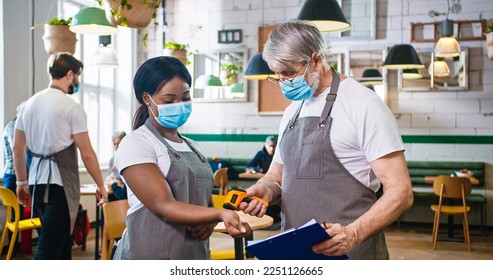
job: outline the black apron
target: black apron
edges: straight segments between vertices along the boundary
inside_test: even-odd
[[[36,174],[42,161],[46,160],[50,161],[49,172],[44,198],[44,203],[48,203],[48,197],[50,185],[49,186],[51,175],[51,162],[56,163],[61,175],[63,187],[69,210],[70,218],[70,231],[72,234],[74,227],[78,212],[80,200],[80,183],[78,167],[78,157],[75,143],[72,144],[63,150],[51,155],[44,155],[32,152],[33,157],[36,157],[40,159],[36,168]],[[36,191],[37,182],[37,178],[36,176],[33,193]]]

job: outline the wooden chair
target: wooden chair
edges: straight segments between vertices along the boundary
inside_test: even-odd
[[[212,247],[210,251],[211,253],[211,260],[234,260],[235,258],[235,252],[234,248],[230,249],[212,249]],[[213,205],[214,203],[214,208],[221,209],[223,209],[223,204],[226,197],[226,195],[212,195]]]
[[[8,231],[12,232],[9,248],[7,255],[6,260],[10,260],[12,255],[16,239],[19,232],[26,230],[41,228],[41,222],[39,218],[20,219],[20,207],[16,196],[10,189],[0,186],[0,196],[3,202],[3,205],[7,207],[7,213],[6,220],[1,239],[0,244],[0,253],[3,248],[7,235]],[[11,221],[12,211],[14,211],[14,221]]]
[[[111,259],[111,253],[112,249],[115,239],[121,238],[122,235],[126,227],[126,215],[129,208],[128,200],[124,199],[105,203],[103,206],[104,221],[102,246],[101,257],[102,260],[107,260]]]
[[[439,198],[439,205],[433,204],[430,208],[435,212],[433,230],[433,249],[436,249],[440,219],[441,214],[454,215],[463,215],[463,226],[465,242],[469,251],[471,251],[471,246],[469,226],[467,214],[470,210],[470,207],[466,205],[466,196],[471,193],[471,183],[469,178],[461,177],[453,177],[446,175],[440,175],[434,180],[433,187],[434,192]],[[461,199],[461,205],[452,205],[443,199]]]
[[[220,187],[219,188],[219,195],[225,195],[228,193],[229,183],[228,176],[227,171],[228,173],[228,169],[227,167],[223,167],[216,170],[213,177],[214,179],[214,186]],[[221,207],[222,209],[222,204]]]

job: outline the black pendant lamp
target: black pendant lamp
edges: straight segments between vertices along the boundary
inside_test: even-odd
[[[402,70],[402,78],[405,79],[420,79],[424,76],[419,72],[419,70],[415,68],[413,69],[406,69]]]
[[[421,61],[413,46],[406,44],[399,44],[392,47],[384,62],[383,67],[389,69],[393,70],[400,69],[411,69],[416,68],[414,69],[425,68]]]
[[[382,75],[378,69],[371,68],[369,69],[365,69],[362,75],[361,84],[368,85],[374,85],[381,84],[383,83],[382,79]]]
[[[337,1],[333,0],[307,0],[304,4],[297,18],[301,20],[306,20],[310,21],[317,26],[321,33],[322,32],[328,33],[329,32],[341,32],[349,30],[351,28],[351,24],[347,20],[342,11]]]
[[[265,80],[269,75],[273,75],[274,73],[270,70],[266,61],[262,58],[262,54],[255,54],[249,61],[244,74],[245,74],[245,79],[250,80]]]

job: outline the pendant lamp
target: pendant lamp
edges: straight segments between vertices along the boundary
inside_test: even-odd
[[[197,89],[203,89],[213,87],[222,87],[222,83],[218,76],[208,75],[204,74],[206,75],[201,75],[196,79],[194,87]]]
[[[304,4],[297,18],[301,20],[309,20],[322,32],[328,33],[329,32],[342,32],[351,29],[351,24],[347,20],[342,11],[337,1],[333,0],[307,0]]]
[[[372,69],[365,69],[362,75],[362,78],[360,83],[364,85],[372,85],[383,84],[382,77],[382,75],[378,69],[370,68]]]
[[[246,80],[265,80],[269,75],[273,75],[274,73],[269,68],[267,62],[263,59],[262,54],[255,54],[249,61],[247,65],[246,70],[244,74]]]
[[[237,83],[233,85],[231,85],[230,90],[231,93],[242,93],[244,92],[243,83]]]
[[[389,69],[393,70],[400,69],[425,68],[415,50],[411,45],[407,44],[399,44],[392,47],[384,62],[383,67]]]
[[[406,69],[402,70],[402,78],[405,79],[419,79],[423,77],[423,76],[418,69],[414,68],[415,69]]]
[[[94,54],[92,60],[92,64],[99,67],[117,67],[118,65],[118,61],[117,57],[116,52],[113,48],[108,46],[111,42],[111,36],[109,35],[105,35],[103,36],[99,36],[99,42],[100,46]]]
[[[69,28],[71,32],[85,34],[106,35],[110,35],[114,34],[118,31],[117,27],[109,23],[104,10],[92,7],[90,7],[81,10],[74,16],[72,20]]]
[[[441,60],[436,60],[438,61],[434,61],[432,65],[431,63],[428,69],[429,73],[429,74],[434,76],[437,77],[448,77],[450,74],[450,70],[446,62]]]
[[[441,33],[442,37],[438,41],[435,46],[434,50],[435,56],[440,57],[452,57],[459,56],[461,52],[460,46],[457,40],[453,36],[453,30],[454,24],[452,20],[446,19],[441,23]]]

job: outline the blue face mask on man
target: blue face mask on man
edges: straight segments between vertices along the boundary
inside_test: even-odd
[[[281,81],[279,83],[281,90],[286,98],[290,100],[296,101],[310,99],[308,98],[312,97],[315,91],[316,83],[314,82],[313,86],[310,86],[305,79],[305,75],[309,66],[309,62],[303,74],[292,79],[290,82],[290,85],[285,83],[290,81]]]
[[[67,93],[70,95],[78,92],[80,84],[81,83],[77,83],[75,86],[72,82],[72,85],[70,85]]]
[[[157,118],[151,109],[151,112],[156,120],[161,126],[172,129],[178,128],[184,125],[188,119],[190,115],[192,110],[192,106],[191,101],[182,102],[169,104],[156,104],[151,97],[150,100],[157,106],[158,110],[158,114]]]

